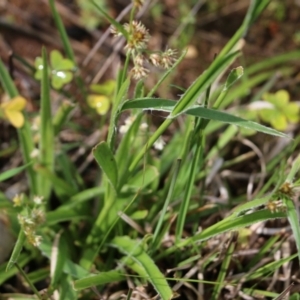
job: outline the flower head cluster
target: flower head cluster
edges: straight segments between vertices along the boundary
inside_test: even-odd
[[[149,58],[152,64],[157,67],[161,67],[165,69],[168,69],[175,63],[176,59],[176,54],[177,54],[176,50],[168,49],[166,51],[160,54],[155,53],[151,54]]]
[[[29,243],[36,247],[40,244],[42,237],[36,234],[36,230],[41,224],[45,222],[45,214],[43,209],[41,208],[42,204],[42,197],[34,196],[33,203],[34,203],[33,208],[28,208],[24,210],[24,213],[18,215],[18,219],[22,229],[26,236]],[[13,200],[15,206],[20,205],[20,196],[16,196]],[[26,203],[24,201],[22,198],[22,202]]]
[[[149,73],[149,69],[147,69],[145,65],[150,61],[154,66],[163,68],[168,69],[173,65],[176,60],[176,50],[169,49],[162,53],[154,53],[149,56],[149,59],[146,58],[145,53],[147,51],[147,46],[151,36],[150,35],[147,28],[140,22],[133,20],[132,22],[124,24],[124,29],[128,34],[127,43],[124,49],[130,54],[134,64],[134,66],[130,72],[132,77],[137,80],[147,77]],[[111,29],[112,34],[117,37],[123,35],[113,26]],[[137,6],[141,5],[142,1],[135,1],[133,4]]]

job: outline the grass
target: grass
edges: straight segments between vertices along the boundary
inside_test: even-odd
[[[107,136],[90,148],[95,164],[87,169],[94,174],[92,185],[79,170],[79,165],[70,159],[70,145],[59,143],[59,137],[64,128],[77,126],[71,117],[77,96],[70,94],[67,101],[62,101],[54,113],[50,92],[52,88],[50,77],[70,69],[55,69],[49,65],[47,49],[42,50],[38,141],[31,125],[32,120],[27,112],[23,110],[24,122],[17,130],[23,164],[0,173],[0,182],[11,183],[17,175],[26,183],[26,193],[14,196],[13,203],[4,193],[0,192],[0,207],[6,215],[16,240],[9,258],[0,265],[0,284],[4,286],[3,299],[91,299],[102,297],[106,299],[149,299],[159,294],[159,299],[167,300],[179,295],[184,299],[190,294],[195,299],[224,299],[225,295],[237,300],[241,296],[281,299],[289,292],[291,299],[299,299],[299,294],[291,291],[290,275],[284,283],[268,289],[270,279],[281,270],[293,270],[299,268],[300,250],[299,216],[294,202],[299,186],[300,157],[297,153],[299,139],[260,123],[258,117],[244,118],[238,114],[250,89],[260,84],[260,88],[251,96],[253,102],[276,85],[276,78],[271,76],[276,71],[289,76],[294,70],[290,62],[299,58],[299,51],[268,59],[248,67],[232,67],[242,54],[236,47],[265,8],[269,1],[252,0],[240,27],[204,72],[176,100],[154,97],[161,85],[176,72],[179,64],[183,62],[186,50],[174,62],[173,52],[164,58],[171,63],[148,94],[143,80],[136,81],[132,79],[133,70],[129,70],[131,58],[139,67],[136,56],[140,49],[128,53],[123,68],[119,69],[109,117],[101,129],[108,128]],[[233,141],[251,140],[255,133],[267,142],[281,139],[287,141],[286,146],[274,156],[268,155],[261,149],[247,153],[234,150]],[[226,179],[224,175],[229,168],[239,170],[240,166],[252,173],[247,167],[247,160],[258,154],[265,174],[259,186],[260,176],[247,176],[248,185],[238,186],[232,171]],[[68,59],[78,66],[72,48],[54,1],[48,1]],[[11,100],[20,95],[4,64],[0,60],[0,78],[3,89]],[[129,44],[134,24],[126,29],[94,2],[95,6],[122,34]],[[152,130],[151,120],[143,111],[164,112],[167,116],[156,130]],[[9,106],[10,112],[3,106],[1,110],[3,119],[8,122],[21,116],[19,106]],[[84,96],[88,89],[79,69],[74,68],[74,82]],[[286,254],[282,251],[289,235],[293,236],[297,250]],[[19,290],[9,293],[9,285],[21,276],[24,280]],[[131,117],[124,132],[120,135],[120,118],[125,113]],[[162,150],[154,150],[160,140],[168,137],[168,141]],[[289,224],[292,233],[279,231],[283,224]],[[65,88],[57,91],[64,99],[67,94]],[[129,19],[134,20],[135,10],[133,6]],[[219,82],[225,72],[229,77]],[[46,290],[45,296],[41,294],[40,286]],[[254,193],[251,184],[260,188]],[[95,131],[99,125],[95,119]],[[272,228],[276,233],[268,235]],[[83,108],[86,113],[95,113]],[[76,150],[83,145],[74,145]],[[84,132],[78,125],[76,130]]]

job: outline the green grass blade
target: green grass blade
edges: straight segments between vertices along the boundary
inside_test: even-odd
[[[283,199],[282,200],[285,205],[287,209],[287,217],[289,222],[292,229],[293,234],[296,244],[299,262],[300,265],[300,230],[299,219],[297,211],[294,204],[293,200],[287,197],[283,197]]]
[[[252,273],[250,275],[246,276],[246,279],[247,281],[252,280],[258,278],[262,278],[268,274],[273,273],[277,270],[284,264],[290,261],[296,257],[297,257],[297,252],[296,254],[289,256],[285,258],[280,259],[270,263],[256,270]]]
[[[98,164],[101,168],[107,177],[112,186],[114,187],[115,191],[117,191],[118,181],[118,170],[116,161],[114,156],[111,150],[106,142],[102,142],[97,145],[97,146],[93,148],[93,155]]]
[[[31,133],[30,124],[25,116],[25,122],[23,126],[18,131],[18,135],[20,144],[22,151],[23,160],[26,165],[32,162],[31,154],[34,149],[34,145],[33,138]],[[15,86],[13,81],[10,77],[1,59],[0,60],[0,79],[2,83],[4,89],[8,95],[12,98],[18,96],[18,91]],[[33,195],[37,195],[37,188],[36,175],[33,169],[33,166],[29,165],[27,169],[26,169],[30,187],[30,193]]]
[[[106,284],[110,283],[123,281],[127,279],[126,278],[120,271],[112,270],[113,271],[103,272],[95,275],[91,275],[87,277],[79,279],[74,282],[74,287],[77,291],[92,287]]]
[[[298,50],[296,51],[290,52],[279,55],[265,59],[260,62],[251,65],[246,67],[245,72],[249,75],[251,75],[262,70],[265,70],[271,67],[275,67],[277,65],[284,64],[291,61],[298,61],[300,58],[300,51]]]
[[[70,114],[75,107],[75,105],[69,101],[68,100],[64,100],[61,104],[53,118],[53,124],[55,136],[57,136],[61,130],[62,127],[66,122],[67,121]]]
[[[7,180],[8,179],[13,177],[21,172],[27,168],[28,168],[28,166],[32,165],[32,163],[28,163],[28,164],[15,168],[8,170],[0,174],[0,182],[3,181]]]
[[[261,221],[265,221],[278,218],[282,218],[286,217],[286,214],[282,212],[275,212],[273,213],[268,210],[264,209],[258,211],[235,218],[229,217],[213,225],[192,237],[185,240],[168,249],[162,254],[157,257],[163,257],[172,253],[180,248],[193,244],[193,243],[203,241],[225,232],[235,230],[249,226],[253,224]]]
[[[127,93],[130,83],[130,78],[128,78],[123,82],[122,82],[119,90],[113,102],[113,106],[111,116],[110,124],[108,133],[107,142],[111,149],[113,150],[114,146],[114,140],[118,117],[123,99]]]
[[[75,58],[68,36],[61,18],[55,6],[54,0],[49,0],[49,5],[57,28],[60,34],[61,38],[67,57],[71,60],[76,64],[75,59]]]
[[[128,40],[128,33],[120,23],[118,22],[108,14],[107,15],[106,11],[93,0],[91,1],[93,4],[113,26]]]
[[[64,263],[63,269],[65,273],[69,274],[74,278],[81,278],[90,275],[90,273],[78,265],[72,262],[71,260],[67,259],[66,259]],[[50,243],[46,241],[48,239],[44,238],[43,239],[40,245],[39,244],[39,248],[44,256],[45,256],[49,259],[51,259],[51,253],[52,247]]]
[[[194,108],[190,108],[184,112],[185,114],[206,119],[213,120],[229,124],[231,124],[244,128],[250,129],[267,134],[276,136],[281,137],[289,138],[289,136],[274,129],[261,125],[258,123],[251,121],[246,120],[242,118],[217,110],[201,107],[192,107]]]
[[[221,73],[227,69],[230,65],[237,57],[241,53],[237,52],[234,52],[218,59],[214,60],[207,70],[200,76],[196,80],[188,89],[177,103],[174,108],[169,118],[174,118],[196,102],[196,101],[202,93],[206,91],[206,90]]]
[[[51,172],[53,172],[54,168],[54,133],[53,129],[51,111],[50,90],[50,86],[48,72],[48,66],[46,49],[44,47],[42,50],[43,68],[43,72],[41,84],[41,105],[40,110],[41,124],[40,129],[39,152],[39,161],[42,166]],[[39,176],[39,185],[38,183],[39,191],[39,195],[44,197],[46,201],[47,201],[51,192],[52,184],[48,178],[43,176]]]
[[[10,278],[17,274],[18,272],[18,270],[15,264],[8,270],[7,271],[7,267],[9,263],[5,263],[0,266],[0,286]],[[24,253],[19,256],[18,261],[19,266],[23,267],[29,264],[32,259],[32,255],[31,255],[27,253]]]
[[[126,101],[122,106],[121,111],[124,111],[130,109],[141,109],[158,110],[164,111],[171,112],[175,105],[176,105],[177,101],[167,99],[157,98],[145,97],[147,98],[139,98],[132,100]]]
[[[53,245],[52,244],[51,261],[51,265],[50,263],[51,271],[51,279],[50,286],[54,289],[59,285],[61,278],[63,274],[63,269],[64,263],[68,257],[66,238],[60,233],[56,234]]]
[[[26,236],[23,230],[21,228],[15,245],[13,251],[6,268],[6,271],[9,271],[15,264],[18,260],[20,254],[22,250],[24,244],[26,240]]]
[[[202,129],[201,131],[197,141],[195,153],[192,160],[191,165],[189,172],[189,176],[186,187],[185,186],[184,196],[180,206],[178,215],[177,220],[175,234],[176,242],[177,242],[181,239],[183,230],[185,223],[186,217],[188,210],[192,193],[194,186],[195,178],[198,171],[200,164],[200,169],[202,166],[201,159],[203,155],[204,137]]]
[[[291,170],[290,171],[286,179],[286,182],[291,183],[294,181],[296,173],[299,171],[300,167],[300,155],[299,154],[295,161],[293,161]]]
[[[168,69],[158,81],[155,85],[147,95],[147,97],[151,97],[156,91],[158,88],[162,83],[169,75],[170,74],[172,74],[176,68],[183,59],[185,56],[187,52],[187,50],[184,50],[181,55],[173,65],[170,69]]]
[[[266,221],[272,219],[281,218],[286,217],[286,214],[282,212],[273,213],[268,210],[263,209],[258,211],[235,218],[227,218],[215,224],[204,230],[200,233],[191,238],[194,242],[198,241],[202,241],[212,237],[216,235],[230,230],[234,230],[240,228],[248,226],[261,221]]]
[[[116,248],[121,252],[125,254],[131,258],[137,263],[142,266],[148,276],[147,280],[149,280],[160,296],[164,300],[171,300],[173,293],[169,286],[167,281],[164,276],[160,271],[153,261],[144,250],[140,243],[140,242],[135,241],[126,236],[121,237],[115,237],[110,244],[112,246]]]
[[[151,249],[154,250],[157,248],[160,242],[159,239],[160,234],[164,219],[170,202],[173,196],[175,186],[178,173],[180,168],[181,160],[177,160],[175,167],[175,169],[173,173],[171,182],[166,199],[163,207],[157,224],[154,232],[152,242]]]
[[[46,214],[46,221],[45,226],[49,226],[57,224],[61,222],[73,221],[80,220],[88,219],[89,215],[86,213],[82,212],[79,210],[72,209],[68,208],[69,209],[63,208],[58,208],[58,209],[51,211]]]
[[[220,293],[222,289],[226,283],[225,281],[226,273],[229,268],[229,265],[232,258],[236,244],[236,240],[237,236],[236,234],[232,233],[231,238],[229,242],[229,246],[225,254],[225,256],[221,265],[217,280],[216,279],[217,283],[214,287],[212,298],[212,300],[218,300],[219,298]]]
[[[39,166],[35,166],[35,171],[39,174],[44,177],[48,180],[52,182],[54,190],[58,197],[62,198],[66,199],[64,198],[70,197],[76,194],[76,189],[75,189],[62,179],[52,172],[51,172],[46,168],[40,165]]]

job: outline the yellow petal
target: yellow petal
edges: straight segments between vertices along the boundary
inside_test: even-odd
[[[13,126],[17,128],[21,128],[23,126],[24,122],[24,118],[23,114],[19,111],[15,110],[4,110],[5,117],[6,117]]]
[[[2,103],[1,106],[1,107],[4,111],[9,110],[20,111],[24,109],[26,105],[26,99],[21,96],[17,96],[13,98],[10,101]]]

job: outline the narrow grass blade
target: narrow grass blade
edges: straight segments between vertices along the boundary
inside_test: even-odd
[[[112,271],[104,272],[95,275],[91,275],[87,277],[79,279],[74,282],[74,287],[77,291],[89,288],[95,286],[97,286],[111,283],[116,282],[118,282],[126,280],[126,276],[119,271],[113,270]]]
[[[116,248],[121,252],[125,254],[131,258],[144,268],[149,280],[158,293],[163,300],[171,300],[173,293],[169,286],[167,281],[164,276],[160,271],[153,261],[144,250],[140,243],[140,242],[135,241],[126,236],[121,237],[115,237],[110,244],[112,246]]]
[[[20,254],[22,250],[24,242],[26,241],[26,236],[23,230],[21,228],[19,232],[18,238],[14,247],[13,251],[6,268],[6,271],[9,271],[15,264],[18,260]]]
[[[106,142],[101,142],[94,148],[93,149],[93,155],[98,164],[101,168],[111,184],[115,190],[117,190],[118,182],[118,170],[114,155]]]
[[[235,218],[227,218],[215,224],[204,230],[190,239],[195,242],[198,241],[202,241],[229,230],[233,230],[251,225],[258,222],[273,219],[286,217],[286,214],[282,212],[277,212],[273,213],[268,210],[263,209],[258,211]]]
[[[73,281],[70,275],[63,274],[59,287],[59,293],[60,299],[68,299],[73,300],[78,299],[80,298],[78,294],[75,290],[73,285]]]
[[[9,263],[5,263],[0,266],[0,286],[10,278],[12,277],[18,273],[18,270],[15,264],[7,270],[7,267]],[[28,253],[24,253],[19,256],[18,261],[19,266],[23,267],[29,264],[33,257],[29,254],[28,256]]]
[[[90,216],[80,211],[70,208],[60,208],[55,210],[51,211],[46,214],[46,221],[45,225],[48,226],[54,225],[59,223],[62,222],[78,220],[88,219],[89,217]]]
[[[40,153],[39,158],[40,164],[45,168],[51,172],[53,172],[54,166],[54,135],[52,123],[51,109],[50,92],[50,86],[48,72],[48,66],[46,49],[44,47],[42,50],[43,68],[43,72],[41,84],[41,105],[40,110],[41,124],[40,129],[39,152]],[[38,183],[39,191],[39,195],[44,197],[47,202],[51,191],[52,185],[51,181],[47,177],[39,176],[39,185]]]
[[[22,151],[23,160],[26,165],[31,163],[32,159],[30,155],[34,149],[34,145],[33,138],[31,133],[30,124],[25,116],[25,122],[23,126],[18,131],[19,140]],[[4,89],[8,95],[12,98],[18,96],[18,91],[15,86],[13,81],[10,77],[1,59],[0,60],[0,79],[2,83]],[[37,188],[36,175],[33,169],[33,166],[29,165],[27,169],[26,169],[30,187],[30,191],[32,195],[37,195]]]
[[[218,276],[217,280],[217,284],[214,287],[213,294],[211,299],[214,300],[218,300],[219,298],[220,293],[222,289],[226,283],[225,282],[226,273],[229,267],[230,262],[232,258],[236,244],[236,242],[237,234],[233,233],[232,233],[230,241],[228,243],[229,245],[222,263],[221,266]]]
[[[235,53],[228,54],[218,59],[214,60],[208,69],[200,76],[196,80],[188,89],[177,103],[174,108],[169,118],[173,118],[180,114],[184,111],[190,106],[194,105],[199,96],[204,92],[223,71],[229,67],[232,62],[236,59],[240,52],[233,52]]]
[[[27,168],[27,167],[32,165],[32,163],[28,163],[28,164],[15,168],[11,169],[0,174],[0,182],[3,181],[7,180],[8,179],[13,177],[21,172]]]
[[[178,215],[177,220],[175,234],[176,242],[177,242],[181,239],[183,230],[185,223],[186,217],[188,210],[193,189],[196,175],[199,169],[199,165],[202,166],[202,160],[201,158],[203,155],[204,137],[202,129],[200,132],[200,136],[198,136],[197,141],[195,152],[193,157],[189,171],[189,177],[187,181],[187,185],[185,187],[184,196],[180,206]]]
[[[276,270],[277,270],[284,264],[292,260],[296,257],[297,257],[297,253],[295,254],[279,260],[274,261],[256,270],[252,273],[251,274],[246,276],[246,281],[249,281],[258,278],[263,278],[268,274],[274,273],[275,271]]]
[[[138,173],[127,182],[127,183],[130,188],[134,188],[138,190],[141,190],[146,187],[159,177],[159,173],[156,167],[150,165],[146,165],[145,168]]]
[[[93,5],[98,9],[109,22],[110,23],[128,40],[128,33],[120,23],[116,21],[116,20],[106,13],[106,11],[99,6],[94,0],[92,0]]]
[[[122,106],[121,111],[124,111],[130,109],[137,109],[158,110],[164,111],[171,112],[175,105],[176,105],[177,101],[167,99],[157,98],[145,97],[147,98],[139,98],[132,100],[126,101]]]
[[[121,189],[125,182],[127,182],[128,178],[128,168],[133,159],[132,155],[128,154],[131,153],[132,148],[132,144],[133,144],[139,131],[140,124],[142,119],[143,115],[141,112],[140,114],[138,114],[128,130],[123,137],[120,143],[116,152],[116,160],[118,167],[119,181],[119,185],[118,190],[122,190]],[[126,157],[126,159],[123,158]]]
[[[270,57],[259,62],[251,65],[246,68],[245,70],[249,76],[250,75],[251,75],[262,70],[268,69],[268,68],[272,67],[276,67],[277,65],[284,64],[291,61],[299,61],[300,57],[300,51],[298,50],[296,51],[290,52],[279,55],[272,57]]]
[[[53,118],[53,124],[55,136],[57,136],[60,131],[62,127],[66,122],[67,121],[70,114],[75,107],[75,105],[69,101],[68,100],[64,100],[61,104]]]
[[[53,173],[49,171],[50,170],[40,165],[39,166],[35,166],[35,171],[42,176],[43,176],[52,182],[55,191],[58,196],[62,198],[65,197],[70,197],[74,195],[78,191],[71,186],[66,182]]]
[[[113,101],[113,106],[111,116],[110,124],[108,133],[107,142],[113,152],[114,145],[114,141],[115,133],[117,127],[117,123],[118,117],[122,103],[128,90],[130,83],[130,78],[128,78],[123,82],[122,82],[120,87],[114,100]]]
[[[185,111],[184,113],[190,115],[202,118],[207,119],[218,121],[229,124],[231,124],[244,128],[252,129],[253,130],[267,134],[276,136],[281,137],[289,138],[289,136],[285,134],[271,128],[261,125],[258,123],[250,121],[244,119],[224,112],[212,109],[201,107],[194,107]]]
[[[184,50],[181,55],[173,65],[170,69],[168,69],[158,81],[155,85],[147,95],[147,97],[151,97],[156,91],[158,88],[162,83],[169,75],[170,74],[172,74],[176,68],[183,59],[185,56],[187,52],[187,50]]]
[[[275,235],[273,236],[265,242],[259,250],[259,251],[251,260],[247,265],[245,268],[247,270],[251,269],[253,267],[263,259],[275,244],[278,240],[280,237],[280,235]]]
[[[90,275],[90,273],[84,269],[67,258],[64,262],[64,264],[63,268],[64,272],[70,275],[74,278],[81,278]],[[43,237],[42,243],[39,246],[39,248],[44,256],[45,256],[49,259],[51,259],[51,256],[52,246],[48,241],[47,243],[46,238]]]
[[[290,183],[294,182],[294,179],[297,172],[299,171],[300,167],[300,155],[298,155],[298,157],[293,161],[291,170],[290,171],[286,179],[286,182]]]
[[[60,34],[64,49],[69,59],[73,61],[75,64],[75,58],[68,36],[61,18],[55,6],[54,0],[49,0],[49,5],[57,28]]]
[[[162,254],[157,256],[160,258],[170,254],[182,247],[206,240],[224,232],[235,230],[249,226],[257,222],[286,217],[286,214],[282,212],[275,212],[273,213],[268,210],[264,209],[258,211],[235,218],[229,217],[209,227],[201,232],[197,234],[193,237],[186,239],[172,247],[168,249]]]
[[[287,211],[287,217],[289,222],[292,229],[293,234],[296,244],[299,262],[300,265],[300,232],[299,217],[296,208],[292,199],[284,196],[282,200],[286,207]]]
[[[61,238],[62,233],[60,232],[55,236],[54,241],[52,248],[50,265],[51,281],[50,286],[54,289],[57,287],[63,274],[63,269],[64,263],[68,256],[67,253],[67,246],[65,237]]]
[[[158,238],[159,238],[163,222],[170,202],[173,196],[174,189],[179,170],[180,168],[181,160],[177,160],[174,170],[171,182],[166,199],[164,205],[160,214],[160,216],[154,232],[152,242],[151,249],[154,250],[157,248],[160,242]]]

